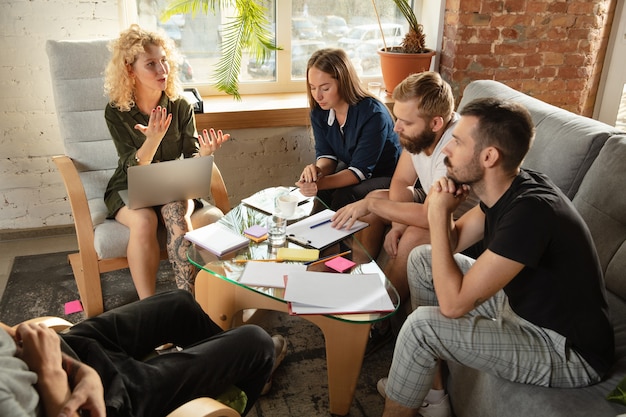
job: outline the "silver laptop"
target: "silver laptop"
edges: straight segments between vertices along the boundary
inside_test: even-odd
[[[199,157],[180,159],[146,165],[132,166],[128,168],[128,190],[120,191],[120,195],[126,205],[132,209],[162,205],[170,202],[210,196],[210,188],[214,156]]]

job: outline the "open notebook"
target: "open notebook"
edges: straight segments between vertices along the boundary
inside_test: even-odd
[[[226,226],[216,222],[190,231],[185,234],[186,239],[207,250],[218,256],[228,253],[248,245],[250,240],[244,236],[233,231]]]

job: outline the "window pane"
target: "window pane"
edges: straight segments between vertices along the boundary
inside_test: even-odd
[[[380,63],[377,50],[385,45],[390,46],[399,45],[408,27],[404,19],[391,0],[377,0],[376,4],[383,28],[384,42],[371,0],[319,0],[315,1],[296,0],[292,2],[292,78],[304,78],[305,74],[300,68],[300,63],[303,59],[306,70],[306,60],[315,50],[326,47],[345,49],[362,77],[380,77]]]
[[[224,26],[229,20],[229,16],[235,16],[235,10],[217,10],[215,14],[211,12],[206,14],[199,12],[194,16],[190,13],[182,15],[175,15],[166,22],[162,22],[157,18],[167,7],[169,0],[137,0],[138,23],[143,27],[150,29],[162,28],[167,35],[174,40],[183,58],[182,64],[181,79],[184,83],[203,84],[213,82],[213,71],[220,57],[221,45],[224,35]],[[247,72],[248,57],[246,53],[242,58],[240,81],[255,79]],[[267,0],[269,14],[274,16],[275,0]],[[271,21],[275,26],[275,18],[271,17]]]
[[[265,63],[258,62],[244,53],[239,79],[242,86],[251,85],[276,85],[275,91],[285,90],[285,86],[294,85],[303,91],[302,81],[305,77],[306,64],[313,51],[327,47],[337,47],[345,49],[363,78],[380,78],[380,63],[377,50],[384,45],[371,0],[264,0],[270,16],[271,26],[275,28],[277,43],[283,50],[271,54]],[[193,17],[189,14],[175,16],[163,23],[157,18],[167,6],[169,0],[126,0],[137,2],[138,24],[149,29],[162,28],[176,42],[183,57],[181,79],[185,83],[196,85],[213,84],[215,67],[219,59],[224,25],[236,13],[232,9],[206,13],[199,12]],[[384,41],[387,46],[399,45],[408,26],[391,0],[375,0],[384,30]],[[276,27],[277,7],[281,12],[281,20]],[[291,30],[284,28],[285,24],[289,25]]]

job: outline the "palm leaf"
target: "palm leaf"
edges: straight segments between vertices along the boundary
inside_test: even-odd
[[[259,61],[265,62],[271,51],[282,49],[276,46],[273,40],[273,35],[270,31],[270,24],[267,17],[267,11],[261,0],[170,0],[166,9],[160,16],[161,20],[165,21],[175,14],[192,14],[192,18],[200,11],[206,14],[210,11],[215,14],[217,6],[223,9],[234,6],[237,15],[229,19],[224,28],[221,55],[215,68],[214,81],[217,89],[240,99],[238,87],[238,79],[241,66],[243,52],[248,51]]]
[[[400,11],[407,21],[409,25],[410,29],[414,30],[414,31],[419,33],[420,29],[419,28],[419,24],[413,10],[407,0],[394,0],[394,2]]]

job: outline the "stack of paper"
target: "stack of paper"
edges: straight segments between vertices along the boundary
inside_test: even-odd
[[[306,265],[302,264],[292,264],[265,262],[260,262],[248,261],[238,283],[250,286],[266,287],[281,288],[285,288],[285,277],[296,271],[306,271]]]
[[[308,262],[317,260],[319,257],[319,250],[315,249],[291,248],[287,248],[283,247],[278,249],[276,257],[281,260],[292,261],[299,261]]]
[[[185,238],[199,246],[208,250],[218,256],[222,255],[248,245],[250,240],[242,235],[236,233],[226,226],[217,222],[196,229],[185,234]]]
[[[388,312],[394,310],[394,306],[384,286],[384,278],[377,274],[341,274],[325,272],[303,271],[295,271],[288,274],[284,297],[290,304],[290,314],[345,314],[375,312]]]

